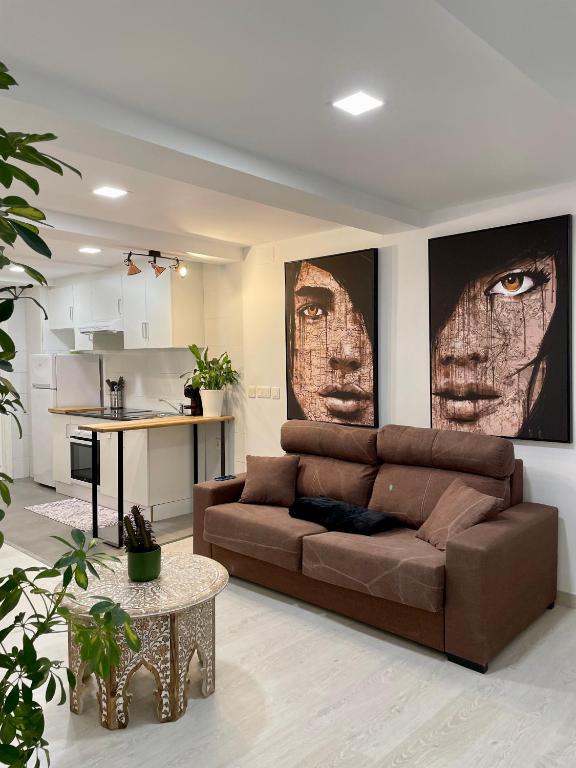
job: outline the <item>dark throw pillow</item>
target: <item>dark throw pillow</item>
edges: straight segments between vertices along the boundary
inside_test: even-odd
[[[329,530],[366,535],[370,535],[388,530],[399,525],[399,521],[393,516],[384,512],[376,512],[363,507],[326,497],[300,497],[295,500],[289,511],[292,517],[316,523],[323,526]]]
[[[247,469],[245,483],[240,502],[276,506],[289,507],[293,504],[296,493],[296,484],[299,462],[299,457],[291,455],[279,457],[261,457],[248,455],[247,460]]]

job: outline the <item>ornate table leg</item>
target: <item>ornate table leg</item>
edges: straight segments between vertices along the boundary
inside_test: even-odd
[[[202,693],[205,697],[211,695],[215,688],[215,602],[213,598],[182,612],[173,615],[173,655],[175,672],[174,676],[175,686],[173,706],[173,719],[175,720],[182,716],[186,710],[188,698],[189,678],[188,669],[195,652],[198,651],[202,678]]]
[[[80,651],[74,639],[73,633],[69,624],[68,629],[68,667],[76,677],[76,684],[74,688],[69,688],[69,703],[70,711],[76,714],[81,714],[82,708],[82,696],[85,685],[85,681],[89,676],[89,672],[88,665],[80,660]]]
[[[121,729],[127,727],[129,720],[128,710],[131,697],[129,687],[132,676],[143,665],[153,674],[157,684],[155,693],[158,717],[161,722],[172,720],[171,701],[171,690],[173,683],[170,659],[170,615],[166,615],[133,619],[133,627],[142,640],[141,650],[137,653],[132,652],[125,643],[120,642],[120,662],[111,672],[106,680],[97,676],[101,726],[111,729]],[[69,666],[77,677],[77,688],[71,692],[70,703],[71,710],[77,713],[81,711],[82,677],[85,666],[80,660],[79,651],[72,637],[69,636]]]

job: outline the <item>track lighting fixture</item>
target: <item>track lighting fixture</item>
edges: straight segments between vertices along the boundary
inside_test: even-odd
[[[174,262],[168,266],[177,272],[179,276],[183,278],[187,276],[188,272],[188,268],[185,264],[181,264],[180,260],[176,257],[163,256],[160,251],[154,250],[150,250],[146,253],[142,253],[129,251],[125,256],[124,264],[128,267],[128,276],[139,274],[142,270],[132,261],[132,256],[137,256],[148,257],[148,262],[154,271],[156,278],[160,277],[167,268],[158,263],[159,259]]]
[[[157,258],[163,258],[158,251],[149,251],[149,255],[153,255],[153,259],[149,263],[154,271],[156,279],[164,272],[166,268],[162,266],[157,263]]]
[[[131,251],[127,254],[127,258],[124,260],[124,264],[128,267],[127,274],[128,276],[132,276],[141,273],[141,269],[139,269],[137,265],[132,261],[132,253]]]

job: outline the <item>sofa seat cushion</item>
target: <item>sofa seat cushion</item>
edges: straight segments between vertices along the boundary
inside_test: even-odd
[[[209,507],[205,510],[204,531],[205,540],[226,549],[294,571],[300,571],[302,560],[302,539],[308,535],[326,532],[325,528],[317,524],[292,518],[287,508],[271,506],[234,502]]]
[[[366,537],[353,534],[330,532],[305,538],[303,544],[303,573],[312,578],[431,612],[438,612],[443,609],[445,577],[445,553],[438,550],[430,544],[417,538],[414,530],[402,528]]]

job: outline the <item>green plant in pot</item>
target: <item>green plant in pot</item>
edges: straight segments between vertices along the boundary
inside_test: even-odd
[[[81,590],[91,589],[101,569],[109,567],[112,558],[99,551],[97,542],[74,528],[70,541],[56,537],[67,549],[52,566],[16,567],[8,569],[4,560],[0,580],[0,764],[16,768],[50,764],[44,713],[47,702],[64,704],[67,694],[66,680],[71,689],[76,683],[75,676],[60,658],[54,658],[47,640],[53,635],[71,630],[74,634],[82,657],[95,672],[104,678],[121,655],[119,642],[122,638],[133,651],[140,649],[140,641],[133,628],[130,616],[111,600],[96,600],[90,611],[91,622],[79,621],[70,609],[72,582]],[[34,296],[27,293],[35,284],[46,285],[45,277],[33,267],[10,258],[12,251],[25,245],[40,255],[50,259],[52,252],[42,236],[41,226],[48,226],[43,211],[27,201],[30,194],[39,195],[40,184],[32,174],[38,167],[62,176],[66,167],[80,175],[78,171],[40,149],[56,139],[55,134],[8,131],[0,126],[0,271],[17,264],[34,283],[12,286],[7,280],[0,289],[0,326],[13,316],[16,300],[34,301],[46,313]],[[22,435],[18,415],[24,408],[18,392],[9,378],[17,352],[14,341],[6,330],[0,328],[0,416],[11,416]],[[0,472],[0,505],[10,507],[12,477]],[[17,83],[4,64],[0,62],[0,91],[15,87]],[[0,508],[0,522],[5,518],[5,510]],[[0,530],[0,549],[5,542]],[[65,652],[63,644],[57,655]]]
[[[195,367],[193,371],[181,375],[187,377],[186,385],[190,384],[194,388],[200,389],[204,416],[220,416],[222,412],[224,390],[226,386],[238,383],[239,374],[232,366],[230,358],[225,351],[218,357],[208,358],[208,348],[205,348],[203,354],[197,344],[191,344],[189,349],[195,359]]]
[[[156,543],[150,522],[145,520],[138,506],[134,504],[129,515],[124,515],[124,541],[128,562],[128,575],[131,580],[137,582],[144,582],[154,580],[160,575],[161,567],[161,547]]]

